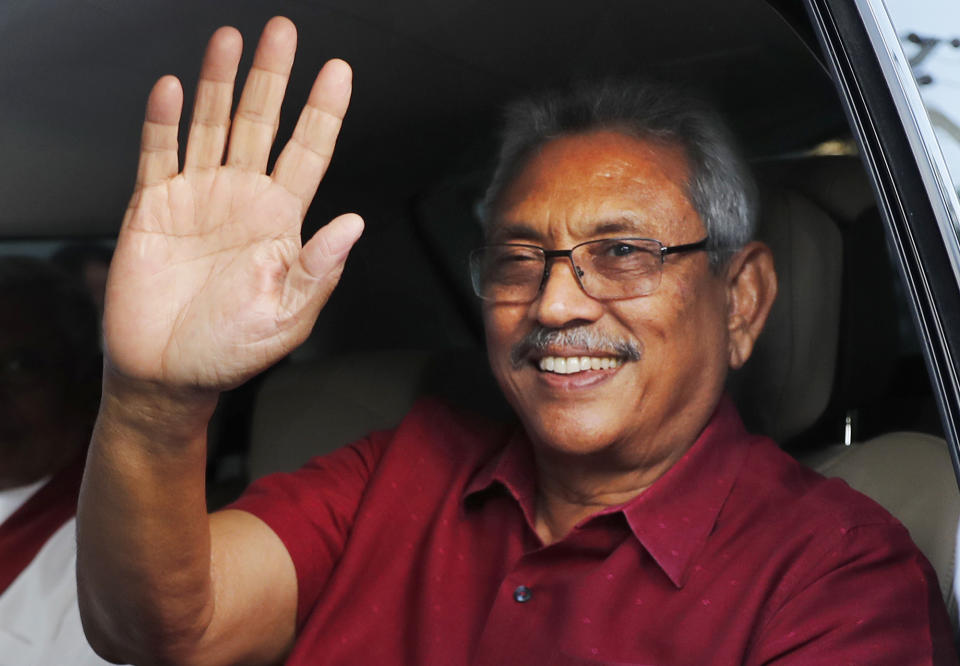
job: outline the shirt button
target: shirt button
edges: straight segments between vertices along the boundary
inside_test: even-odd
[[[513,595],[516,602],[521,603],[529,601],[532,597],[532,590],[528,587],[524,585],[520,585],[515,588]]]

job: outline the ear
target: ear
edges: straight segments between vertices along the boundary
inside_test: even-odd
[[[727,319],[729,338],[729,366],[733,369],[739,369],[750,357],[755,342],[763,328],[777,293],[777,280],[772,252],[766,244],[759,242],[751,242],[733,256],[729,262],[725,273],[727,296]]]

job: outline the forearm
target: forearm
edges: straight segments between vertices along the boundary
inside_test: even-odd
[[[205,430],[216,401],[215,395],[185,392],[173,393],[124,381],[108,369],[105,374],[103,399],[88,458],[78,512],[78,582],[81,613],[91,643],[107,657],[127,661],[181,661],[202,636],[212,617],[213,603],[210,568],[210,529],[205,503]]]
[[[78,586],[82,618],[92,646],[113,659],[141,662],[222,663],[276,662],[293,645],[297,604],[297,573],[283,543],[263,521],[238,511],[207,518],[204,495],[205,431],[219,390],[238,385],[286,355],[306,337],[340,277],[348,252],[363,230],[361,218],[347,214],[333,220],[302,244],[302,220],[328,165],[351,92],[351,70],[343,61],[329,61],[318,74],[291,140],[279,154],[272,174],[265,173],[274,137],[261,129],[279,123],[282,97],[296,48],[296,29],[289,20],[275,16],[265,28],[233,120],[230,116],[233,84],[243,43],[235,28],[221,28],[211,38],[202,67],[182,172],[178,155],[183,90],[174,76],[159,79],[148,97],[135,190],[121,227],[108,278],[103,323],[107,363],[102,404],[88,458],[78,515]],[[165,387],[207,387],[205,391]]]

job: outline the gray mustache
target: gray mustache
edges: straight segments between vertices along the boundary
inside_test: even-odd
[[[513,368],[519,368],[533,352],[545,353],[550,346],[569,346],[587,350],[592,355],[613,355],[632,361],[640,360],[642,354],[639,345],[634,342],[620,338],[616,338],[588,327],[577,327],[566,329],[552,329],[538,326],[512,347],[510,358]]]

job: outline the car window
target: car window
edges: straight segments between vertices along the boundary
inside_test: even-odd
[[[933,0],[885,0],[887,9],[918,87],[955,190],[960,191],[960,4]]]
[[[855,0],[854,5],[859,13],[904,131],[943,239],[943,247],[947,251],[955,278],[960,278],[960,204],[956,190],[957,154],[953,131],[956,125],[956,105],[944,112],[949,100],[958,98],[958,91],[951,81],[948,61],[940,63],[932,59],[935,51],[954,50],[953,38],[941,39],[940,34],[949,34],[951,24],[956,27],[960,13],[955,4],[929,1],[917,3],[893,0],[887,5],[881,0]],[[933,84],[935,78],[931,71],[942,77],[940,84]],[[953,178],[948,168],[948,159],[953,162]]]

